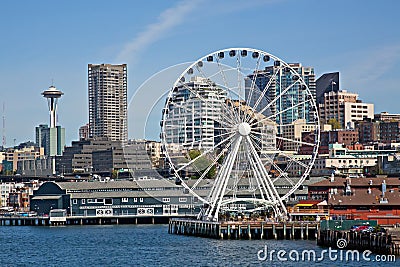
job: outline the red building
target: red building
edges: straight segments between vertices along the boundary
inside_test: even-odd
[[[309,198],[317,200],[326,200],[329,208],[329,216],[333,219],[338,218],[370,220],[377,220],[379,224],[391,224],[400,223],[400,191],[399,193],[400,181],[398,178],[336,178],[332,181],[329,179],[309,185]]]
[[[361,150],[363,149],[362,145],[355,146],[359,141],[359,136],[358,131],[350,130],[334,130],[330,131],[322,131],[320,134],[320,144],[318,154],[329,154],[329,144],[337,144],[335,143],[346,145],[344,146],[356,147],[356,150]],[[306,132],[302,134],[302,142],[314,142],[315,138],[315,132]],[[306,145],[302,145],[299,150],[299,154],[311,154],[313,147]]]

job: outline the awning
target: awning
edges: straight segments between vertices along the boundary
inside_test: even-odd
[[[310,207],[316,204],[296,204],[297,207]]]
[[[57,200],[61,198],[61,196],[36,196],[31,199],[33,200]]]

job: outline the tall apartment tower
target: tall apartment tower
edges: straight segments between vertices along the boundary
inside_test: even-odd
[[[298,85],[290,86],[293,84],[293,74],[284,70],[286,69],[275,66],[269,66],[264,69],[250,75],[245,80],[246,87],[245,91],[246,99],[249,103],[250,106],[254,106],[260,96],[263,96],[257,108],[258,113],[271,101],[280,95],[287,87],[291,86],[289,91],[282,97],[271,105],[269,109],[264,111],[263,115],[268,116],[271,114],[279,114],[274,121],[280,125],[289,125],[293,122],[300,119],[305,119],[307,123],[314,120],[310,107],[310,103],[306,101],[306,94],[300,89]],[[312,67],[305,67],[298,63],[289,63],[290,67],[302,78],[307,85],[314,99],[316,98],[316,88],[314,68]],[[256,89],[253,93],[249,93],[253,79],[255,81]],[[273,78],[266,93],[263,93],[271,78]]]
[[[167,144],[178,144],[189,149],[213,149],[216,144],[221,141],[216,136],[220,136],[219,130],[221,126],[216,125],[216,122],[220,121],[224,101],[226,100],[227,96],[226,92],[206,78],[195,76],[183,85],[177,86],[173,93],[168,110],[164,108],[163,112],[168,114],[164,121],[165,127],[165,133]]]
[[[127,65],[125,64],[118,65],[104,64],[88,64],[88,87],[89,109],[89,132],[90,137],[105,137],[112,141],[119,141],[126,142],[128,138],[127,115]]]

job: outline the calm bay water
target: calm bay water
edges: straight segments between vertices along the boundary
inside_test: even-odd
[[[397,266],[400,262],[399,258],[394,262],[384,264],[373,262],[374,255],[370,255],[371,262],[362,260],[358,262],[332,261],[327,257],[321,262],[302,261],[298,262],[288,261],[284,262],[278,261],[276,254],[272,263],[269,259],[261,261],[257,257],[258,252],[267,246],[269,253],[271,249],[288,251],[295,250],[300,251],[314,249],[318,255],[324,249],[315,245],[315,241],[235,240],[218,240],[173,235],[167,234],[167,225],[113,225],[111,226],[79,226],[57,227],[0,227],[0,243],[1,247],[0,260],[0,266],[232,266],[236,265],[245,266],[349,266]]]

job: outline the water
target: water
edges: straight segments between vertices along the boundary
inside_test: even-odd
[[[375,255],[370,255],[371,263],[363,260],[357,261],[332,261],[326,256],[322,262],[306,261],[293,262],[286,256],[289,261],[284,262],[278,261],[276,253],[272,262],[268,259],[264,261],[259,260],[257,255],[266,245],[268,250],[284,250],[288,253],[292,250],[297,250],[301,252],[306,249],[314,249],[319,256],[323,248],[315,246],[315,241],[263,240],[217,240],[194,237],[171,235],[167,233],[168,225],[113,225],[111,226],[79,226],[57,227],[0,227],[0,243],[1,247],[0,260],[0,266],[138,266],[272,266],[348,266],[376,266],[377,262],[372,262]],[[395,263],[378,264],[380,266],[396,266],[400,261],[398,257]]]

